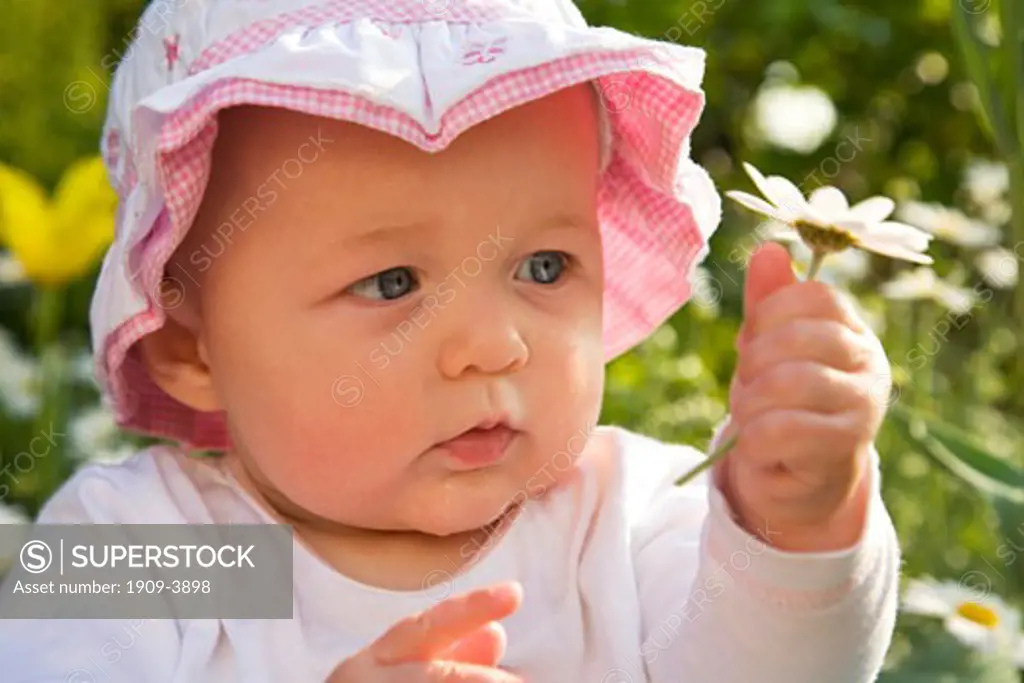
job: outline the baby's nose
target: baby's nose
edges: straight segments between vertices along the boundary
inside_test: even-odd
[[[525,366],[529,358],[529,349],[518,328],[511,320],[501,320],[486,316],[480,320],[463,325],[449,336],[442,345],[439,354],[439,370],[443,376],[454,379],[466,373],[503,374],[514,372]]]

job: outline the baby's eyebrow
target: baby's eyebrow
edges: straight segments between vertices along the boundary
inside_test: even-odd
[[[380,224],[354,234],[347,235],[335,241],[339,244],[347,247],[360,246],[369,246],[408,238],[410,234],[419,235],[436,232],[440,225],[436,222],[429,220],[424,220],[405,223]]]

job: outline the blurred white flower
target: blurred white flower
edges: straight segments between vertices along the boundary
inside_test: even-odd
[[[993,226],[1004,226],[1012,217],[1013,207],[1007,200],[999,199],[981,206],[981,216],[985,222]]]
[[[70,376],[76,381],[99,389],[99,385],[96,379],[95,372],[95,358],[88,348],[83,347],[76,350],[73,354],[70,361],[69,368]]]
[[[5,329],[0,329],[0,402],[12,416],[23,418],[33,417],[38,411],[40,406],[39,384],[40,380],[40,369],[37,361],[20,350],[12,336]]]
[[[1015,287],[1019,278],[1019,258],[1011,251],[1001,247],[981,252],[975,259],[975,264],[988,284],[997,289],[1011,289]]]
[[[1021,614],[997,596],[986,594],[982,595],[960,584],[948,581],[940,582],[930,578],[909,580],[902,601],[902,610],[908,613],[944,619],[945,625],[950,634],[969,647],[988,653],[1000,651],[1012,651],[1019,647],[1021,622]]]
[[[977,298],[972,290],[953,285],[940,279],[931,268],[921,267],[910,271],[903,271],[892,280],[881,285],[879,290],[883,297],[895,300],[931,300],[957,314],[967,313],[975,304]]]
[[[84,462],[121,462],[132,455],[134,448],[126,443],[111,411],[104,404],[98,404],[81,412],[69,422],[69,432],[73,456]]]
[[[22,543],[5,533],[0,539],[0,575],[4,574],[10,567],[14,559],[19,554]],[[0,524],[15,525],[27,525],[31,520],[20,509],[12,507],[0,502]]]
[[[764,177],[752,164],[744,163],[744,167],[762,195],[768,200],[740,191],[728,191],[727,196],[754,211],[792,227],[796,234],[775,234],[776,239],[792,240],[798,235],[814,252],[833,253],[854,247],[886,256],[929,265],[933,260],[924,253],[932,236],[911,226],[886,220],[896,206],[891,199],[879,196],[869,198],[851,207],[842,191],[834,187],[826,186],[815,189],[807,200],[792,182],[780,176]]]
[[[975,160],[970,163],[965,170],[963,185],[973,202],[979,205],[985,205],[1000,199],[1009,191],[1010,181],[1008,168],[1005,163],[983,160]]]
[[[961,211],[935,203],[926,203],[910,201],[900,205],[898,215],[904,222],[922,228],[935,237],[965,248],[981,248],[993,246],[999,242],[1000,231],[991,225],[968,217]]]
[[[763,86],[756,96],[752,112],[754,124],[760,137],[771,145],[804,154],[808,154],[818,149],[836,127],[837,115],[835,106],[828,94],[814,86],[797,86],[785,84]]]
[[[5,285],[18,285],[28,283],[29,281],[23,268],[18,260],[9,251],[0,251],[0,286]]]

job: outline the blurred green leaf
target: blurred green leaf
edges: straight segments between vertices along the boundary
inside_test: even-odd
[[[924,452],[949,471],[987,495],[1008,499],[1024,504],[1024,470],[1018,467],[986,449],[967,433],[943,420],[898,404],[890,410],[890,417],[908,440],[922,448]]]
[[[1018,153],[1014,131],[1010,128],[1007,107],[1006,96],[1015,96],[1012,92],[1003,94],[999,92],[994,72],[999,55],[994,49],[984,44],[978,36],[976,25],[979,19],[985,13],[977,11],[977,5],[965,1],[952,0],[953,4],[952,18],[955,36],[970,77],[977,87],[981,100],[981,107],[979,113],[997,145],[1006,158],[1013,158]]]

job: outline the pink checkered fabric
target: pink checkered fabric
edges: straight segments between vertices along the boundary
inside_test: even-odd
[[[122,196],[115,242],[106,258],[93,304],[92,317],[99,372],[122,426],[210,450],[230,447],[222,413],[198,413],[168,396],[150,379],[136,353],[136,341],[163,326],[167,312],[159,306],[165,266],[194,220],[208,179],[219,110],[243,104],[270,106],[354,122],[397,136],[430,152],[443,149],[467,129],[506,110],[578,83],[593,82],[602,94],[612,131],[611,160],[602,175],[599,192],[599,214],[605,258],[605,349],[609,360],[640,342],[690,297],[692,270],[707,251],[707,239],[718,223],[721,203],[707,175],[688,159],[689,139],[704,104],[699,85],[703,63],[700,52],[585,25],[569,2],[406,0],[389,3],[355,0],[298,3],[294,0],[190,0],[156,34],[140,37],[142,44],[118,70],[103,146],[112,181]],[[282,36],[332,31],[331,41],[345,40],[346,30],[358,30],[363,39],[380,29],[379,40],[420,40],[443,21],[454,34],[484,30],[485,39],[467,38],[463,59],[428,66],[442,74],[483,66],[492,70],[467,88],[427,126],[425,113],[400,109],[360,92],[308,82],[286,82],[272,69],[309,56],[289,53]],[[162,59],[168,73],[149,84],[154,65],[145,63],[147,50]],[[201,25],[212,34],[205,42],[194,35]],[[517,40],[524,44],[517,64],[514,52]],[[195,56],[188,64],[178,63],[188,50]],[[254,56],[262,54],[269,65],[261,68]],[[492,65],[511,52],[508,65]],[[444,55],[461,46],[445,44]]]

